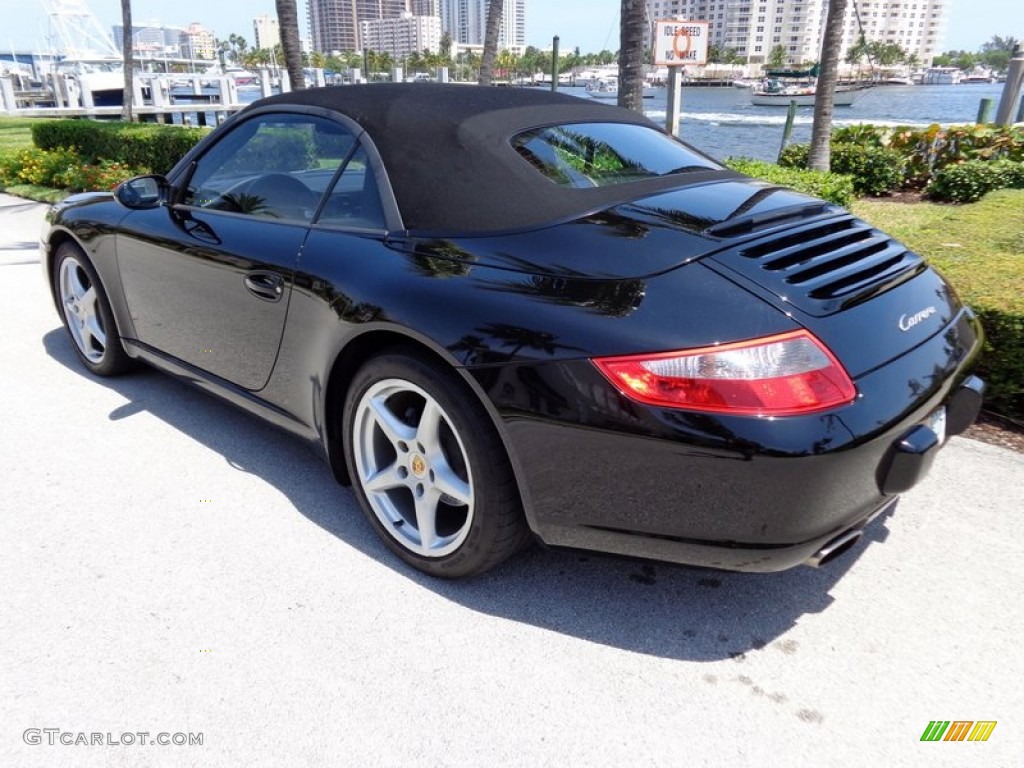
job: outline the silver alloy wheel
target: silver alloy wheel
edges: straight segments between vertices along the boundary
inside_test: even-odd
[[[437,558],[451,554],[463,544],[472,526],[475,507],[472,474],[464,445],[449,416],[428,392],[408,381],[392,378],[376,382],[364,393],[356,408],[352,424],[353,450],[359,481],[371,508],[382,526],[404,548],[422,557]]]
[[[72,337],[81,354],[90,362],[98,364],[102,359],[106,350],[107,337],[100,314],[97,290],[79,261],[75,258],[68,256],[61,263],[59,273],[59,290],[62,309]]]

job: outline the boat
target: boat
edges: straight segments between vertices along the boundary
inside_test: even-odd
[[[956,67],[930,67],[924,73],[922,85],[941,85],[958,84],[961,82],[962,74],[960,69]]]
[[[911,86],[916,84],[912,77],[907,77],[895,75],[890,76],[886,76],[876,81],[877,85],[898,86]]]
[[[813,106],[816,100],[818,65],[806,70],[769,70],[761,84],[751,90],[751,103],[756,106],[786,106],[795,101],[798,106]],[[871,85],[866,83],[852,86],[837,86],[834,92],[833,101],[834,106],[851,106]]]
[[[68,56],[57,62],[54,68],[56,74],[63,78],[69,104],[73,105],[77,104],[85,108],[115,106],[121,106],[123,101],[124,73],[122,60],[117,57],[95,54],[87,55]]]
[[[800,86],[793,85],[777,87],[768,86],[753,90],[751,94],[751,104],[757,106],[786,106],[795,101],[798,106],[813,106],[816,100],[816,84]],[[833,106],[850,106],[872,86],[864,86],[840,86],[835,89],[833,99]]]
[[[961,83],[994,83],[998,80],[992,70],[980,65],[961,75]]]
[[[614,77],[597,77],[586,85],[586,93],[593,98],[602,99],[617,99],[618,95],[618,80]]]

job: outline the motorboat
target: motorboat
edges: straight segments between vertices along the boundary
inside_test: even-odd
[[[619,90],[618,79],[613,77],[599,77],[592,80],[586,87],[587,94],[593,98],[602,99],[617,99]]]

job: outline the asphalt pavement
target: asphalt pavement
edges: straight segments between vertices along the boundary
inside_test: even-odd
[[[294,439],[190,387],[149,369],[120,379],[96,379],[77,364],[40,275],[36,242],[45,207],[0,194],[0,393],[0,766],[648,766],[1019,766],[1024,764],[1024,598],[1024,455],[962,438],[951,439],[925,482],[904,497],[895,513],[874,522],[857,548],[822,570],[802,568],[775,575],[732,574],[538,548],[475,581],[451,583],[431,580],[401,565],[375,538],[349,491],[336,485],[323,461]],[[921,735],[932,721],[996,721],[987,742],[921,742]]]

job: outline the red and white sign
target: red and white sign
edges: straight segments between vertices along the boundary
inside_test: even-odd
[[[709,39],[709,23],[683,20],[659,20],[655,24],[654,51],[655,65],[662,66],[702,65],[706,63]]]

